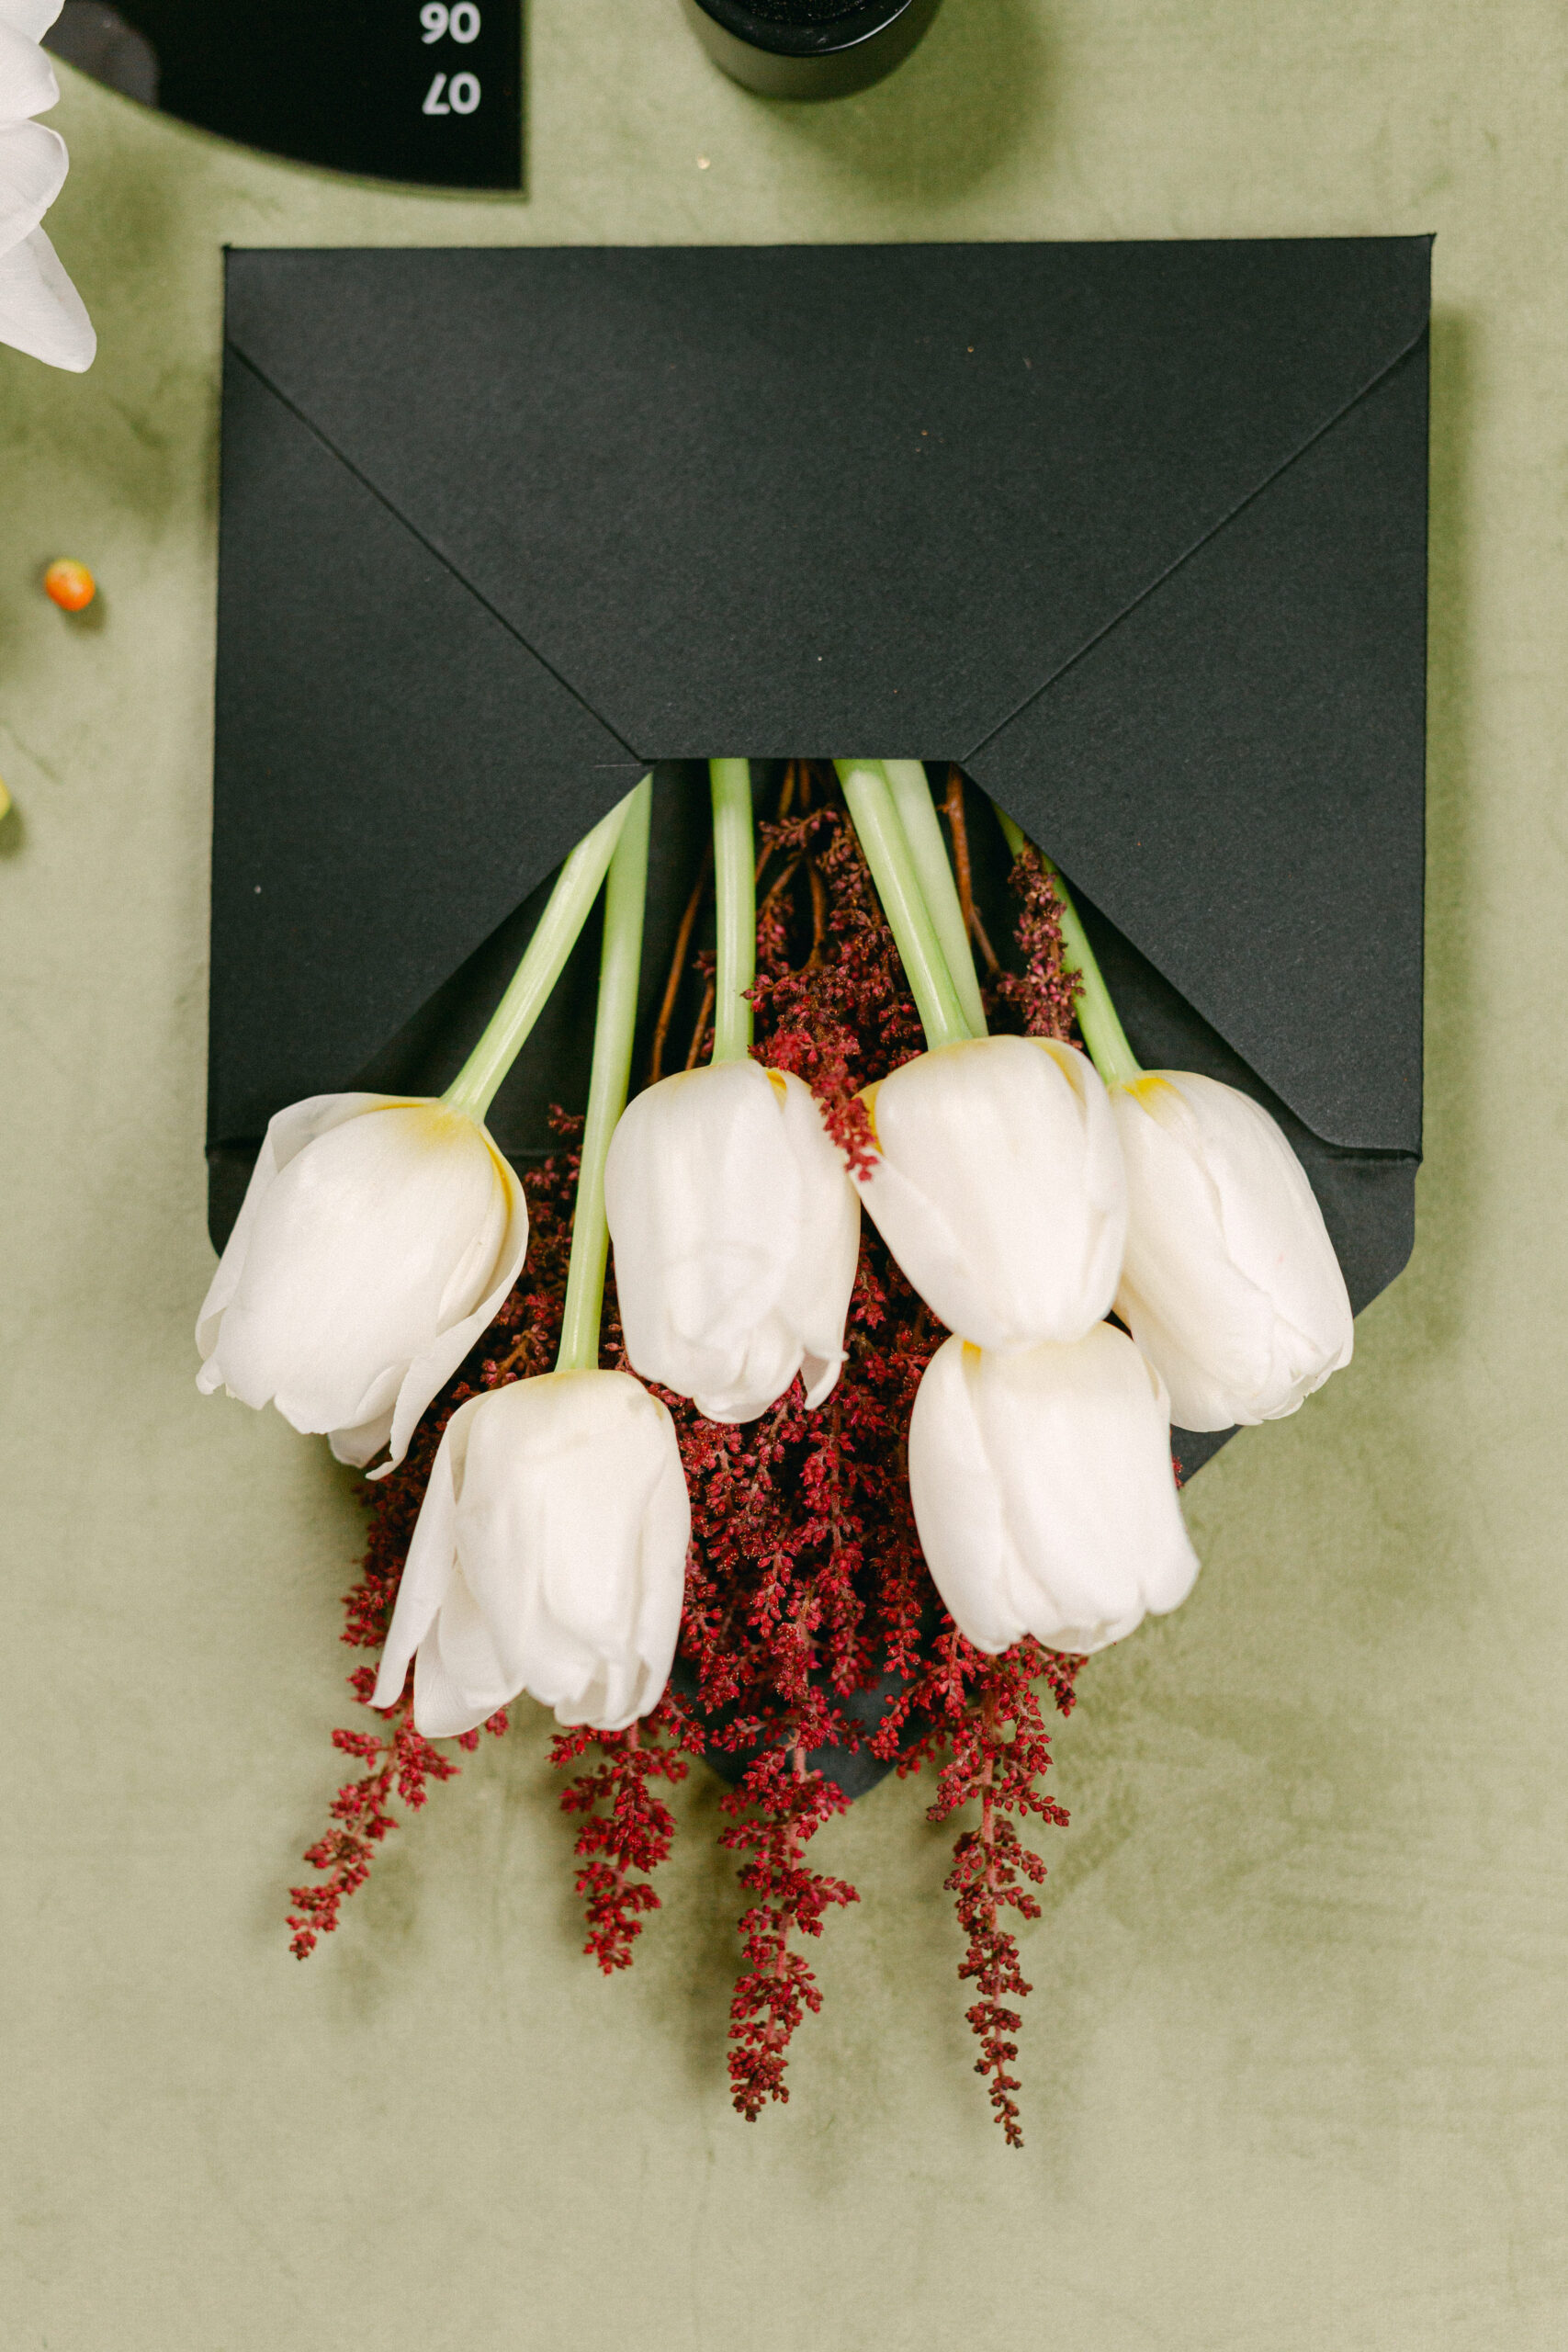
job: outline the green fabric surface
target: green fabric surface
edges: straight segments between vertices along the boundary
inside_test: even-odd
[[[533,0],[526,199],[407,197],[248,156],[62,74],[72,175],[48,225],[96,318],[101,356],[79,380],[0,350],[0,770],[17,805],[0,831],[0,1299],[6,1611],[4,2341],[25,2352],[301,2352],[372,2343],[873,2352],[959,2341],[1077,2352],[1535,2352],[1568,2331],[1562,2081],[1568,1992],[1568,1590],[1561,1522],[1568,1245],[1562,1216],[1568,422],[1564,401],[1568,27],[1557,0],[950,0],[923,50],[878,91],[815,111],[749,98],[708,67],[671,0]],[[191,1323],[209,1274],[201,1144],[221,244],[1400,233],[1435,230],[1428,1145],[1413,1265],[1359,1321],[1356,1362],[1293,1420],[1241,1435],[1188,1498],[1205,1572],[1190,1604],[1094,1663],[1058,1746],[1044,1919],[1026,1933],[1025,2153],[1004,2150],[970,2066],[945,1856],[914,1784],[886,1784],[820,1837],[817,1859],[862,1890],[817,1948],[827,2006],[798,2035],[791,2105],[747,2127],[728,2108],[723,2042],[738,1901],[707,1777],[690,1783],[665,1899],[631,1975],[604,1982],[584,1959],[537,1710],[399,1833],[340,1932],[303,1968],[288,1958],[281,1913],[338,1776],[329,1732],[349,1716],[337,1602],[357,1544],[352,1482],[273,1416],[197,1397]],[[96,568],[100,602],[74,622],[42,599],[39,570],[61,552]]]

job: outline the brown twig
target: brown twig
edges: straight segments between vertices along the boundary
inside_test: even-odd
[[[711,874],[713,853],[711,833],[705,846],[699,872],[679,928],[650,1051],[649,1072],[649,1084],[658,1083],[662,1075],[663,1054],[668,1032],[690,955],[691,939]]]
[[[964,786],[961,772],[955,764],[950,767],[943,807],[952,837],[958,889],[964,927],[979,949],[988,977],[994,977],[1000,966],[973,897],[972,868],[964,801]]]
[[[702,1002],[684,1066],[688,1071],[696,1067],[708,1029],[715,1001],[716,983],[711,974],[707,979]]]
[[[951,765],[949,772],[943,808],[952,837],[957,886],[964,922],[967,930],[972,924],[974,910],[971,864],[964,804],[963,780],[959,767]]]
[[[810,969],[819,964],[827,938],[829,915],[826,886],[817,862],[814,858],[807,861],[807,874],[812,905],[813,942],[806,968]]]

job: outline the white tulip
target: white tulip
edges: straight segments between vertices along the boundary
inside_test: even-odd
[[[534,1377],[469,1400],[454,1414],[442,1439],[404,1570],[372,1703],[395,1705],[415,1654],[413,1712],[416,1727],[431,1738],[472,1730],[525,1688],[565,1724],[621,1730],[659,1703],[672,1664],[683,1599],[691,1511],[672,1421],[665,1407],[626,1373],[583,1369]]]
[[[1121,1155],[1104,1087],[1089,1058],[1070,1046],[1045,1039],[998,1036],[940,1046],[903,1066],[865,1093],[879,1158],[868,1175],[856,1180],[862,1200],[910,1283],[949,1329],[986,1350],[1008,1351],[1081,1339],[1107,1313],[1121,1267],[1126,1213]]]
[[[1077,1342],[998,1356],[951,1337],[935,1354],[918,1390],[908,1442],[911,1497],[922,1549],[943,1601],[965,1637],[983,1652],[1001,1653],[1027,1634],[1059,1652],[1091,1653],[1132,1633],[1147,1611],[1168,1612],[1186,1599],[1199,1568],[1182,1521],[1170,1457],[1168,1405],[1160,1379],[1125,1336],[1103,1322]]]
[[[633,1100],[616,1126],[606,1167],[605,1195],[626,1354],[638,1374],[694,1400],[706,1418],[730,1423],[754,1419],[803,1374],[808,1407],[817,1408],[835,1385],[844,1359],[843,1332],[858,1258],[859,1212],[841,1154],[827,1134],[814,1096],[803,1080],[741,1057],[667,1078]]]
[[[1247,1095],[1205,1076],[1164,1070],[1111,1088],[1111,1102],[1130,1188],[1128,1238],[1116,1310],[1167,1384],[1177,1425],[1196,1432],[1287,1416],[1352,1355],[1352,1317],[1345,1282],[1309,1182],[1276,1121]]]
[[[0,341],[56,367],[78,372],[91,365],[96,343],[88,315],[39,223],[65,181],[68,151],[59,134],[31,119],[58,103],[59,90],[52,65],[38,43],[59,12],[60,0],[0,0]]]
[[[362,1467],[384,1444],[400,1462],[419,1418],[495,1316],[521,1271],[527,1241],[527,1210],[519,1180],[481,1124],[467,1113],[430,1100],[352,1093],[314,1097],[282,1111],[270,1122],[249,1188],[197,1323],[203,1394],[221,1387],[254,1408],[271,1401],[298,1430],[329,1434],[337,1458]]]

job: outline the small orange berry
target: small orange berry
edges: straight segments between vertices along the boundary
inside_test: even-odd
[[[44,574],[44,591],[57,605],[69,612],[81,612],[93,601],[96,592],[96,585],[93,575],[86,566],[77,560],[62,558],[51,562]]]

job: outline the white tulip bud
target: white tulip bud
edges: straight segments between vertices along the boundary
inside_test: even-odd
[[[944,1325],[980,1348],[1004,1352],[1080,1339],[1109,1311],[1121,1265],[1126,1213],[1121,1155],[1104,1087],[1086,1055],[1057,1041],[1004,1035],[945,1046],[919,1057],[865,1092],[879,1158],[868,1175],[856,1180],[861,1198],[908,1281]]]
[[[475,1728],[523,1690],[555,1710],[558,1722],[618,1731],[659,1703],[672,1664],[683,1599],[691,1511],[673,1426],[666,1408],[626,1373],[586,1369],[532,1377],[469,1400],[453,1415],[443,1436],[411,1546],[373,1697],[378,1708],[395,1705],[416,1652],[412,1715],[426,1736],[446,1737]]]
[[[922,1549],[942,1600],[966,1638],[984,1652],[998,1654],[1027,1634],[1059,1652],[1091,1653],[1132,1633],[1147,1611],[1167,1612],[1186,1599],[1199,1568],[1182,1521],[1170,1456],[1168,1404],[1157,1375],[1123,1334],[1103,1322],[1077,1342],[998,1356],[952,1338],[938,1351],[921,1379],[908,1440],[911,1498]]]
[[[69,167],[66,147],[58,133],[31,119],[55,107],[61,95],[51,60],[38,44],[59,11],[60,0],[0,0],[0,344],[10,345],[51,365],[78,372],[90,366],[96,343],[86,311],[40,223],[59,193]]]
[[[1127,1171],[1130,1227],[1116,1310],[1167,1384],[1177,1425],[1198,1432],[1288,1416],[1352,1354],[1352,1317],[1345,1282],[1308,1179],[1277,1123],[1251,1098],[1207,1076],[1163,1070],[1112,1088],[1111,1104]]]
[[[298,1430],[329,1434],[337,1458],[360,1467],[386,1444],[400,1462],[421,1415],[491,1321],[517,1279],[525,1251],[529,1220],[520,1182],[481,1123],[434,1101],[355,1093],[309,1098],[272,1119],[239,1216],[197,1322],[203,1394],[221,1388],[256,1408],[271,1401]]]
[[[812,1091],[799,1079],[743,1057],[667,1078],[632,1100],[615,1129],[605,1172],[605,1199],[626,1354],[638,1374],[688,1397],[711,1419],[737,1424],[757,1418],[803,1374],[808,1407],[818,1407],[835,1385],[844,1358],[843,1332],[858,1258],[859,1212],[841,1155],[828,1135]]]

